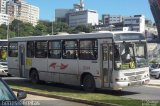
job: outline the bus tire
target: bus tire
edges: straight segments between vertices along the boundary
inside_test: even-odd
[[[30,74],[30,79],[32,83],[37,84],[39,83],[39,76],[37,71],[36,70],[32,70]]]
[[[92,75],[86,75],[83,79],[83,89],[87,92],[94,92],[95,90],[95,81]]]

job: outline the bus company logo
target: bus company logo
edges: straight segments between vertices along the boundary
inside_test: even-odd
[[[66,69],[68,67],[68,63],[67,65],[61,63],[60,69]]]
[[[52,63],[48,66],[51,68],[54,68],[55,70],[56,66],[56,63]]]
[[[65,70],[68,66],[68,64],[66,64],[66,65],[61,63],[61,65],[57,65],[57,63],[52,63],[48,66],[51,68],[56,69],[54,68],[58,67],[63,70],[64,68]]]

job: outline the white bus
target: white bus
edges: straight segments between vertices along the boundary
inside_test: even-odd
[[[87,91],[92,91],[96,88],[107,89],[120,90],[126,87],[137,85],[143,85],[148,83],[150,79],[149,76],[149,71],[147,55],[147,46],[146,41],[144,37],[141,33],[133,32],[107,32],[100,32],[77,34],[67,34],[59,35],[41,36],[21,37],[13,38],[9,39],[8,52],[8,62],[9,72],[13,75],[30,79],[33,83],[37,83],[40,81],[52,82],[68,84],[77,86],[81,86]]]

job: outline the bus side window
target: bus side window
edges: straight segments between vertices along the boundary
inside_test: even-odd
[[[34,45],[34,41],[30,41],[28,42],[27,43],[27,57],[32,57],[30,58],[34,57],[35,54],[34,53],[35,50]]]
[[[36,48],[35,53],[36,55],[35,54],[36,58],[46,58],[47,56],[47,41],[37,41],[36,44]]]
[[[78,44],[77,40],[66,40],[68,41],[63,41],[62,46],[63,44],[63,58],[66,59],[77,59],[78,57]]]
[[[10,42],[9,45],[8,51],[9,55],[8,53],[9,57],[17,57],[18,55],[18,43],[16,42]]]
[[[48,45],[49,43],[48,47],[49,45],[48,50],[48,58],[53,58],[60,59],[61,57],[61,41],[49,41]]]
[[[93,39],[89,39],[91,40],[80,40],[80,53],[79,58],[83,60],[96,60],[98,57],[98,48],[97,44],[98,46],[97,40]]]

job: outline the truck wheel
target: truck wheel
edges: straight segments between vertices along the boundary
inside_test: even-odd
[[[88,92],[92,92],[95,91],[95,81],[92,75],[86,75],[83,80],[83,89]]]

